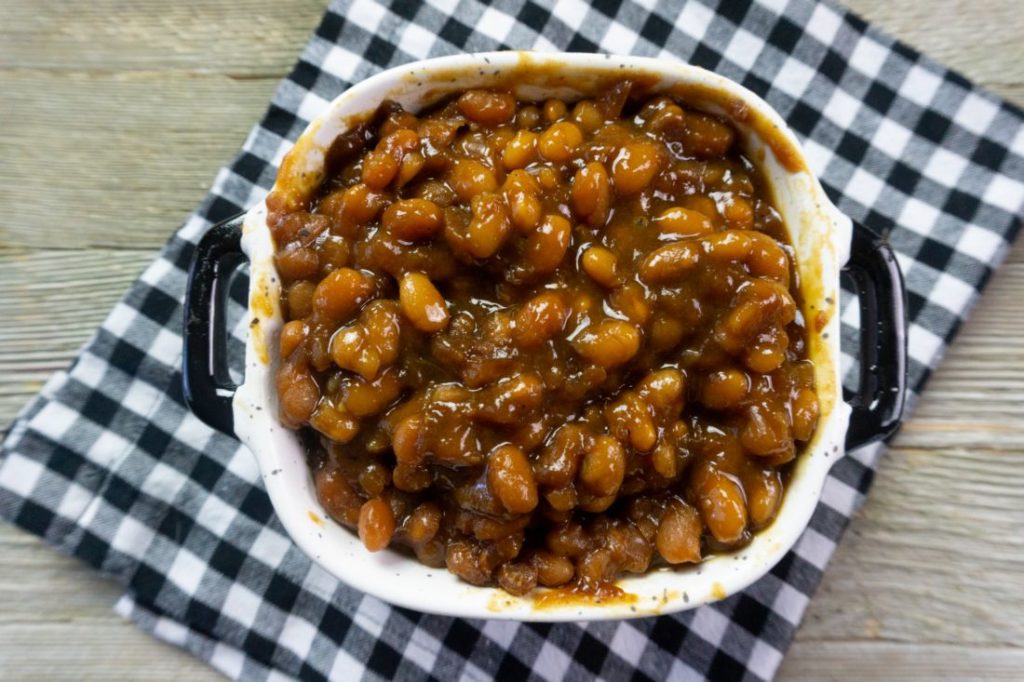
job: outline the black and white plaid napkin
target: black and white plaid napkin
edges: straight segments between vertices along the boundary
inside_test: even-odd
[[[180,390],[181,306],[187,265],[195,243],[209,225],[257,202],[272,183],[278,161],[309,120],[347,86],[383,68],[428,56],[505,48],[629,53],[690,62],[716,71],[751,88],[781,112],[804,142],[811,164],[842,211],[877,231],[889,233],[909,285],[911,386],[920,389],[1020,227],[1024,192],[1024,113],[980,90],[961,77],[879,33],[831,2],[768,0],[723,3],[602,0],[591,5],[575,0],[552,6],[531,0],[486,4],[472,0],[339,0],[334,2],[239,156],[218,175],[211,194],[116,307],[68,371],[57,374],[15,422],[0,456],[0,515],[119,581],[126,589],[117,609],[157,636],[191,651],[231,677],[458,679],[581,679],[590,677],[651,679],[772,678],[844,528],[869,487],[881,447],[854,452],[835,465],[811,524],[797,545],[772,572],[743,593],[684,614],[631,621],[557,625],[451,619],[395,608],[342,585],[312,563],[290,542],[274,516],[252,456],[235,441],[212,431],[186,412]],[[858,309],[846,299],[842,315],[845,347],[854,348]]]

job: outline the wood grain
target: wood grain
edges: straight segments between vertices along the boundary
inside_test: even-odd
[[[63,368],[145,264],[205,192],[216,171],[236,150],[320,17],[323,1],[213,0],[195,5],[151,0],[101,0],[85,3],[0,0],[0,281],[0,419],[1,430],[52,371]],[[1018,250],[1000,271],[880,468],[871,496],[840,547],[783,664],[780,679],[1019,679],[1024,662],[1024,366],[1024,253]],[[7,679],[217,679],[217,674],[188,655],[155,641],[110,611],[118,589],[21,531],[0,525],[0,677]],[[1024,22],[1018,0],[945,0],[892,3],[885,0],[848,0],[847,5],[877,25],[1018,104],[1024,104]]]

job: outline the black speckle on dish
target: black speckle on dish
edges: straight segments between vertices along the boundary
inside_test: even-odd
[[[637,611],[636,607],[632,605],[630,607],[631,612],[636,613]]]
[[[827,332],[823,332],[822,334],[822,338],[825,339],[829,338],[829,333]]]
[[[491,63],[488,57],[485,56],[484,58],[484,62],[488,64],[490,64]]]
[[[683,594],[683,598],[685,603],[689,603],[690,599],[688,593],[684,591]]]
[[[831,297],[826,297],[825,300],[826,303],[830,305],[832,305],[834,299]]]

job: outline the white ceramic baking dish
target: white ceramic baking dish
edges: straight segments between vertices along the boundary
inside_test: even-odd
[[[737,554],[714,556],[695,566],[626,577],[618,582],[627,597],[602,604],[558,600],[541,607],[532,597],[516,598],[497,588],[471,586],[444,570],[429,568],[391,549],[370,554],[353,533],[331,520],[318,502],[300,438],[279,423],[274,381],[277,339],[282,320],[266,203],[259,203],[239,218],[212,228],[197,249],[186,307],[185,393],[193,410],[208,423],[237,436],[256,456],[277,516],[298,546],[333,575],[355,588],[403,607],[452,616],[550,621],[623,618],[679,611],[735,594],[768,572],[794,544],[811,518],[828,471],[845,450],[888,435],[897,425],[902,407],[905,355],[902,281],[892,253],[879,240],[838,211],[826,195],[782,118],[759,97],[734,82],[703,69],[670,61],[591,54],[498,52],[460,55],[417,62],[385,71],[346,90],[309,126],[282,163],[274,190],[299,206],[309,199],[323,177],[324,154],[334,139],[388,98],[416,111],[449,94],[474,87],[505,86],[524,99],[594,95],[614,79],[641,80],[652,92],[672,91],[699,108],[728,117],[740,131],[746,154],[761,166],[773,189],[775,202],[791,234],[803,290],[805,319],[811,320],[810,354],[815,363],[822,417],[816,435],[797,460],[777,520]],[[249,320],[244,383],[236,388],[227,381],[222,350],[223,316],[217,282],[240,261],[239,245],[250,263]],[[846,264],[860,294],[862,325],[860,392],[844,399],[841,387],[838,307],[841,268]]]

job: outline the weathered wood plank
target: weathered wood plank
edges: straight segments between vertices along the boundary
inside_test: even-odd
[[[129,74],[96,76],[57,74],[39,71],[0,71],[0,107],[5,108],[0,146],[0,207],[0,245],[57,249],[95,247],[158,249],[206,193],[216,171],[236,153],[254,121],[262,114],[275,85],[275,80],[235,80],[224,76],[154,75]]]
[[[846,682],[850,680],[958,680],[1019,680],[1024,664],[1024,650],[1008,648],[949,645],[910,645],[878,641],[812,642],[800,641],[795,644],[783,662],[778,679],[790,681],[825,682]]]
[[[4,3],[4,20],[0,30],[0,67],[100,73],[183,71],[202,74],[217,73],[243,78],[264,77],[278,78],[297,57],[326,6],[326,0],[294,0],[290,2],[268,2],[264,0],[246,0],[193,3],[169,3],[158,0],[101,0],[71,4],[55,0]]]

